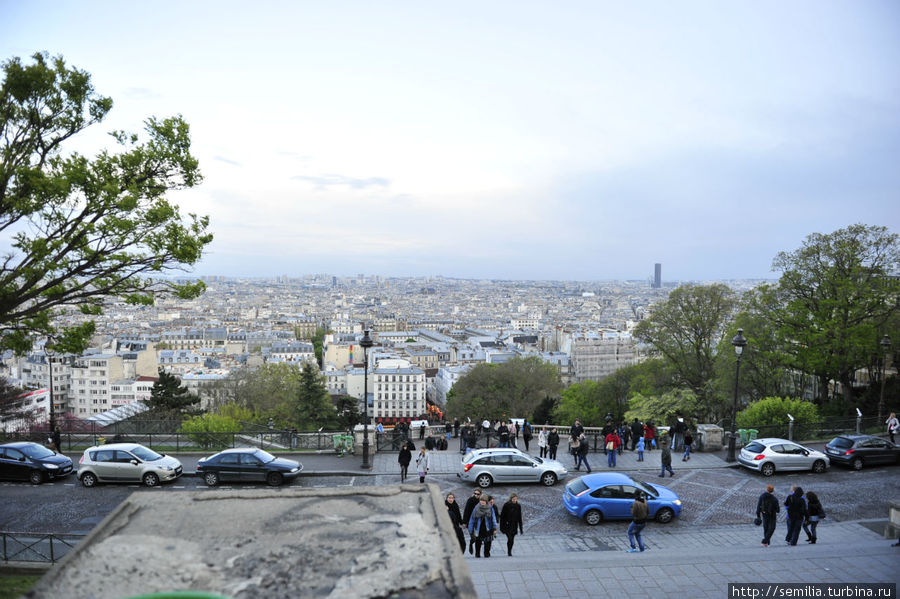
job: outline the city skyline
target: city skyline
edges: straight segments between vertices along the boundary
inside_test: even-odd
[[[108,119],[78,137],[66,148],[90,155],[111,143],[106,133],[114,129],[138,131],[144,118],[184,114],[205,181],[200,187],[171,195],[185,213],[209,214],[216,239],[192,274],[237,277],[273,277],[306,273],[516,280],[649,280],[660,262],[667,280],[777,279],[770,266],[778,251],[793,251],[812,233],[828,233],[857,222],[899,230],[900,83],[895,66],[900,58],[900,7],[889,1],[854,4],[821,2],[730,4],[649,2],[639,6],[578,2],[562,6],[507,2],[445,6],[270,3],[254,10],[235,2],[199,2],[170,8],[91,1],[54,7],[0,0],[0,60],[46,51],[91,74],[96,90],[116,102]]]

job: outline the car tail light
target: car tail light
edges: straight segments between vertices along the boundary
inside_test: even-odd
[[[848,456],[853,454],[855,451],[854,449],[850,449],[846,451],[845,450],[844,455]]]
[[[764,459],[765,456],[763,454],[759,454],[754,457],[754,461],[758,461]]]
[[[472,468],[474,464],[470,463],[471,464],[466,464],[464,467],[464,472],[468,472]]]

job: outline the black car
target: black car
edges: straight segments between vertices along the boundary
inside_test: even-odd
[[[0,479],[29,481],[33,484],[40,484],[46,480],[68,476],[73,472],[73,463],[71,459],[61,454],[55,452],[39,444],[30,442],[16,442],[0,445]]]
[[[884,464],[895,464],[900,463],[900,447],[880,437],[869,435],[852,435],[848,434],[837,436],[825,446],[825,452],[833,463],[851,466],[854,470],[860,470],[865,466]]]
[[[292,479],[299,475],[302,470],[302,465],[296,461],[276,457],[263,450],[256,448],[236,448],[225,450],[207,458],[199,459],[197,466],[197,472],[208,486],[214,486],[224,481],[255,482],[265,482],[272,486],[278,486],[286,479]]]

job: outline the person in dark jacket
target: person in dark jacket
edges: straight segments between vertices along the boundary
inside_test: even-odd
[[[675,476],[671,466],[671,452],[666,435],[660,437],[661,457],[661,470],[660,477],[665,477],[665,472],[668,471],[671,477]]]
[[[762,545],[767,548],[770,544],[771,537],[776,527],[777,521],[777,516],[780,511],[780,506],[778,501],[774,495],[774,486],[768,485],[765,491],[759,496],[756,512],[756,517],[762,520],[763,534]]]
[[[522,434],[525,446],[525,451],[529,453],[529,448],[530,442],[533,437],[533,433],[531,424],[525,419],[522,429]]]
[[[817,540],[816,530],[818,523],[825,516],[825,512],[815,492],[807,492],[806,496],[807,500],[807,515],[802,527],[807,536],[807,543],[815,544]]]
[[[506,535],[507,539],[507,555],[511,556],[516,534],[523,534],[523,523],[521,511],[521,507],[518,503],[518,495],[514,493],[510,495],[509,500],[504,504],[500,513],[500,531]]]
[[[646,549],[642,539],[641,532],[645,528],[649,513],[649,507],[646,502],[646,499],[643,493],[639,493],[631,507],[632,521],[629,525],[627,532],[630,546],[629,553],[642,552]],[[635,542],[637,540],[637,547]]]
[[[580,461],[579,466],[584,465],[586,468],[588,473],[592,473],[591,467],[588,461],[589,443],[584,433],[581,433],[578,439],[577,454]]]
[[[643,437],[643,426],[636,417],[630,425],[631,431],[631,451],[635,451],[638,439]]]
[[[53,431],[51,436],[52,446],[52,451],[59,453],[61,450],[61,428],[58,426],[56,426]]]
[[[450,518],[462,552],[465,553],[465,549],[466,543],[462,529],[463,527],[462,518],[458,503],[456,503],[454,494],[449,492],[444,503],[448,510],[448,514]]]
[[[482,490],[478,488],[473,489],[473,494],[467,501],[463,513],[463,526],[467,526],[474,509],[478,504],[482,495]],[[469,542],[469,553],[473,554],[475,538],[473,535]]]
[[[796,546],[802,526],[807,514],[807,507],[802,488],[798,486],[794,486],[791,493],[787,498],[784,504],[787,512],[787,519],[788,531],[785,539],[788,544],[792,546]]]
[[[556,460],[557,458],[557,450],[560,440],[559,434],[554,426],[548,435],[548,455],[549,459]]]
[[[400,466],[401,482],[406,481],[408,468],[411,461],[412,454],[408,443],[404,443],[398,455],[398,462]]]
[[[482,545],[484,548],[484,558],[490,557],[491,544],[493,539],[496,534],[498,525],[494,510],[489,504],[487,496],[482,495],[478,504],[473,511],[468,524],[468,529],[472,538],[474,538],[475,552],[475,557],[481,557],[481,553]]]

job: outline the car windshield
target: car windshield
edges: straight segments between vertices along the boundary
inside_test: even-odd
[[[276,460],[275,456],[274,456],[263,450],[257,450],[253,453],[263,464]]]
[[[645,493],[654,498],[658,497],[660,494],[658,490],[654,486],[649,483],[643,481],[639,481],[635,480],[634,482],[635,486],[642,490]]]
[[[833,447],[840,448],[849,448],[853,446],[853,441],[845,437],[835,437],[828,445]]]
[[[765,446],[763,444],[756,442],[750,442],[744,449],[747,451],[754,453],[761,453],[765,450]]]
[[[35,444],[33,445],[28,445],[20,447],[20,450],[29,457],[35,459],[42,459],[53,456],[54,452],[40,445]]]
[[[132,454],[144,461],[155,461],[161,459],[163,456],[145,447],[141,446],[138,446],[131,450]]]

